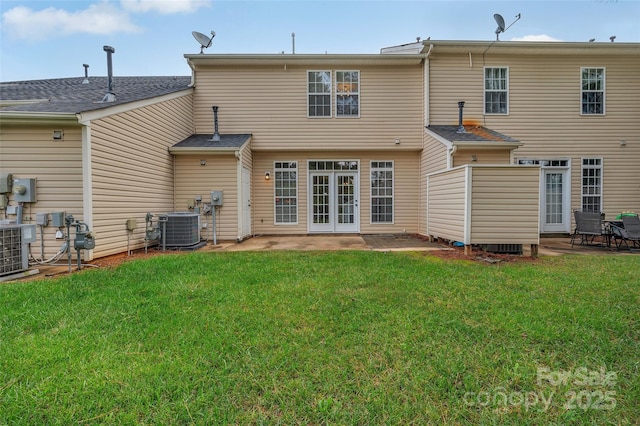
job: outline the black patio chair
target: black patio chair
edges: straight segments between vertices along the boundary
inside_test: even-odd
[[[594,245],[594,241],[596,237],[607,236],[603,231],[603,222],[601,213],[597,212],[585,212],[578,210],[574,210],[574,216],[576,225],[571,238],[571,244],[573,248],[575,241],[579,236],[581,245]],[[597,244],[602,246],[602,243]]]
[[[621,249],[623,244],[627,249],[631,250],[634,248],[640,249],[640,217],[637,215],[633,215],[629,216],[622,216],[622,220],[623,228],[615,225],[611,226],[612,235],[614,239],[617,249]]]

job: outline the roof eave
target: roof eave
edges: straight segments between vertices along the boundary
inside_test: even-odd
[[[459,148],[490,149],[508,148],[511,149],[517,148],[524,145],[524,143],[517,141],[459,141],[453,140],[451,142],[453,146],[457,146]]]
[[[420,64],[425,56],[421,54],[329,54],[185,54],[184,56],[192,69],[196,66],[233,65],[254,65],[258,64],[265,65],[308,65],[322,63],[327,63],[357,65],[383,65],[387,64],[402,65],[411,65]]]
[[[34,124],[79,124],[76,114],[72,113],[33,112],[11,111],[0,111],[0,122],[3,124],[21,124],[25,123]]]

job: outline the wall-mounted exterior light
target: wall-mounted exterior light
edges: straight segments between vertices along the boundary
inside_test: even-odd
[[[200,165],[202,166],[206,166],[206,159],[201,159],[200,161]]]
[[[471,161],[473,162],[477,162],[477,156],[475,155],[471,155]]]
[[[268,180],[266,181],[270,180],[270,173],[271,172],[267,171],[265,173],[265,180]]]
[[[624,147],[624,145],[625,147],[627,143],[626,140],[620,140],[620,146]]]
[[[52,135],[53,140],[62,140],[63,138],[64,132],[61,130],[54,130],[53,133],[53,137]]]

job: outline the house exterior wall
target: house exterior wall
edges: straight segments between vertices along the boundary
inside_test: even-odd
[[[94,120],[90,123],[91,135],[92,220],[96,238],[94,256],[99,257],[126,251],[128,237],[131,249],[143,247],[145,235],[145,216],[147,212],[154,214],[171,212],[181,201],[174,202],[174,164],[167,148],[194,133],[191,118],[192,95],[185,96]],[[129,236],[125,225],[128,218],[136,218],[136,230]]]
[[[82,138],[82,128],[78,126],[52,124],[48,125],[15,125],[3,123],[0,127],[0,174],[11,173],[14,178],[36,178],[36,203],[25,203],[22,223],[36,223],[36,214],[46,214],[63,211],[81,221],[85,218],[83,210]],[[44,239],[44,258],[48,259],[61,249],[62,241],[54,239],[57,228],[49,226],[42,228]],[[42,258],[39,245],[32,244],[32,255],[38,259]],[[8,215],[6,210],[0,210],[0,219],[16,220],[16,215]],[[62,130],[64,135],[62,140],[52,140],[53,130]],[[9,205],[17,205],[12,194],[9,195]],[[40,240],[40,230],[38,230],[38,244]]]
[[[346,151],[338,154],[321,151],[294,151],[290,152],[254,152],[253,199],[254,233],[259,234],[306,234],[308,230],[308,160],[358,160],[360,189],[359,200],[359,220],[361,233],[418,233],[419,166],[419,152],[376,152]],[[298,169],[298,224],[274,224],[274,180],[265,181],[265,171],[269,171],[273,174],[274,161],[297,161]],[[371,222],[370,211],[371,207],[370,196],[370,165],[370,161],[394,161],[394,222],[390,224],[375,224]]]
[[[197,66],[195,72],[194,119],[197,133],[213,133],[212,105],[219,105],[219,123],[220,133],[252,133],[252,150],[322,150],[327,152],[359,149],[374,150],[387,150],[394,146],[395,138],[402,142],[394,148],[398,150],[421,150],[423,113],[422,64],[386,66],[366,65],[346,65],[342,63],[323,62],[321,57],[316,63],[276,65]],[[307,118],[307,74],[308,70],[360,70],[360,118]],[[335,106],[335,95],[332,99]]]
[[[469,164],[510,164],[511,160],[511,151],[507,149],[496,150],[486,149],[479,150],[477,149],[466,148],[464,149],[458,149],[453,158],[453,167]],[[472,161],[472,155],[476,155],[476,161]]]
[[[176,211],[188,211],[189,201],[193,202],[197,195],[201,197],[203,203],[211,203],[211,190],[223,190],[223,205],[216,207],[216,236],[218,240],[234,241],[237,237],[238,219],[238,160],[233,153],[223,155],[202,154],[190,155],[175,155],[175,203],[172,208]],[[201,237],[209,241],[213,240],[212,223],[212,214],[203,215],[202,220],[207,223],[207,227],[202,229]],[[201,160],[206,161],[206,165],[201,165]]]
[[[420,206],[419,213],[419,234],[428,235],[427,228],[427,175],[436,171],[447,169],[447,158],[448,154],[447,149],[441,142],[429,135],[425,133],[424,147],[420,154],[420,195],[419,200]]]
[[[640,211],[640,119],[640,80],[637,76],[640,65],[640,54],[613,51],[570,48],[557,51],[552,47],[530,52],[521,48],[518,53],[503,53],[494,46],[483,55],[472,48],[444,52],[436,45],[429,61],[430,76],[429,89],[430,123],[456,125],[458,118],[457,101],[465,100],[464,117],[465,124],[480,124],[521,141],[525,144],[514,152],[514,158],[551,159],[568,159],[571,163],[570,179],[571,183],[570,208],[581,208],[581,160],[586,157],[603,158],[603,210],[609,218],[624,210]],[[507,67],[509,71],[509,115],[483,115],[483,67]],[[581,115],[581,67],[605,67],[605,115]],[[627,145],[620,146],[623,139]]]

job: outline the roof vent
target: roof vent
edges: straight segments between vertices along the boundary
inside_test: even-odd
[[[115,53],[115,49],[110,46],[104,46],[103,49],[107,54],[107,60],[108,82],[108,90],[101,102],[113,102],[117,99],[113,90],[113,82],[112,59],[112,54]]]
[[[214,133],[211,139],[209,140],[214,141],[220,141],[220,135],[218,131],[218,106],[213,106],[214,120]]]
[[[85,76],[83,82],[82,80],[82,84],[89,84],[88,74],[88,70],[89,66],[88,64],[83,64]]]
[[[463,110],[465,103],[465,101],[460,101],[458,102],[459,114],[459,125],[457,131],[457,133],[466,133],[463,123]]]

